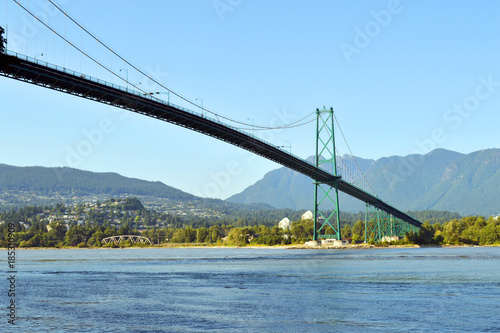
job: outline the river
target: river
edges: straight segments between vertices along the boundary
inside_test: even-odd
[[[266,248],[260,249],[203,248],[18,250],[16,261],[16,327],[7,323],[8,279],[3,279],[1,296],[4,312],[0,325],[0,332],[27,332],[337,332],[500,332],[500,247],[467,247],[463,248],[387,248],[347,250],[301,250]]]

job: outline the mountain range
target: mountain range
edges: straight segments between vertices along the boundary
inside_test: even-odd
[[[312,180],[301,174],[283,167],[269,172],[260,180],[243,191],[225,200],[200,198],[162,183],[124,177],[115,173],[98,173],[69,168],[19,167],[0,164],[0,209],[13,208],[28,205],[52,205],[59,202],[69,203],[108,199],[112,197],[139,197],[149,208],[168,207],[172,209],[185,204],[205,210],[209,208],[228,213],[234,210],[272,209],[313,210],[314,200],[314,187]],[[437,149],[425,155],[416,155],[384,157],[377,160],[358,158],[349,162],[349,158],[343,155],[343,160],[351,165],[357,164],[373,190],[381,199],[403,211],[431,210],[456,212],[462,215],[492,215],[500,212],[500,149],[488,149],[466,154],[441,149]],[[339,202],[341,211],[348,212],[364,211],[365,204],[340,192]]]
[[[147,208],[162,211],[169,211],[176,214],[189,215],[196,213],[203,216],[216,216],[242,210],[250,211],[274,209],[266,204],[247,204],[232,203],[219,199],[211,199],[201,198],[167,185],[158,181],[154,182],[125,177],[116,173],[100,173],[64,167],[49,168],[37,166],[29,167],[22,167],[0,164],[0,210],[23,207],[29,205],[51,206],[59,203],[73,204],[96,201],[102,201],[112,198],[138,197]]]
[[[463,215],[492,215],[500,212],[500,149],[488,149],[465,154],[442,149],[436,149],[424,155],[415,154],[403,157],[399,156],[386,157],[375,160],[356,157],[356,162],[365,178],[380,198],[401,210],[444,210],[457,212]],[[260,180],[240,193],[229,197],[227,201],[238,203],[247,203],[264,202],[277,208],[285,207],[293,209],[311,209],[314,205],[314,186],[311,179],[287,168],[280,168],[269,172]],[[340,209],[346,211],[355,211],[364,210],[364,203],[340,193],[339,198]],[[311,156],[310,161],[315,161]]]

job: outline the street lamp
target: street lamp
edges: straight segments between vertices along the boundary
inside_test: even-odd
[[[120,68],[119,72],[120,71],[121,72],[125,71],[126,73],[126,87],[128,90],[128,81],[129,83],[128,76],[128,69],[124,68]]]
[[[255,136],[255,129],[254,118],[247,118],[247,120],[252,120],[252,135]]]
[[[203,100],[202,98],[197,98],[194,100],[202,102],[201,103],[201,108],[202,118],[204,115]]]
[[[277,147],[282,148],[289,148],[290,152],[290,156],[292,154],[291,143],[291,142],[287,140],[288,141],[284,141],[289,143],[289,145],[279,146]]]
[[[43,53],[39,53],[35,55],[34,58],[36,61],[37,59],[37,57],[41,57],[45,55]]]

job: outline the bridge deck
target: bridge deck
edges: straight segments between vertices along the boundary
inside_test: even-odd
[[[376,197],[302,159],[264,141],[221,122],[176,105],[167,103],[150,96],[146,96],[135,91],[56,66],[17,54],[12,54],[12,56],[6,57],[2,55],[3,62],[7,61],[7,65],[0,66],[0,75],[56,90],[110,105],[148,116],[184,127],[218,139],[247,150],[305,175],[319,182],[332,186],[338,185],[339,190],[389,213],[396,217],[416,226],[422,225],[419,221],[389,205]]]

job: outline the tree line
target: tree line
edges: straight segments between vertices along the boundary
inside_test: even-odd
[[[242,246],[249,245],[278,245],[301,244],[312,239],[313,231],[313,220],[299,220],[292,223],[291,229],[286,230],[281,229],[276,226],[270,227],[263,225],[240,227],[225,224],[194,228],[190,226],[151,228],[141,231],[132,228],[127,224],[123,225],[118,228],[100,225],[84,225],[73,224],[68,228],[63,221],[54,221],[48,224],[38,221],[32,224],[28,230],[17,223],[15,236],[17,247],[59,247],[72,246],[85,247],[118,246],[114,244],[103,245],[102,238],[119,235],[141,235],[147,237],[155,244],[228,245]],[[472,245],[481,245],[500,244],[500,219],[491,217],[486,220],[478,215],[459,219],[454,219],[443,224],[425,222],[418,233],[408,233],[395,244],[423,244],[442,245],[446,244],[457,245],[465,244]],[[342,228],[343,237],[354,243],[364,242],[365,226],[364,221],[359,220],[352,226],[344,224]],[[0,234],[4,236],[0,240],[2,248],[7,246],[7,223],[2,223],[0,227]],[[368,239],[370,243],[375,244],[375,239]],[[126,243],[120,246],[133,246]]]
[[[7,224],[16,225],[16,247],[26,247],[103,246],[102,242],[103,238],[120,235],[141,235],[147,237],[156,244],[181,244],[232,245],[243,246],[248,244],[257,245],[277,245],[300,244],[313,238],[313,220],[301,220],[301,212],[285,209],[264,209],[256,205],[250,209],[236,209],[232,206],[228,206],[228,212],[218,217],[186,216],[168,214],[145,208],[138,198],[116,199],[112,198],[104,202],[70,205],[60,203],[50,207],[28,206],[16,210],[0,211],[0,245],[5,247],[8,231]],[[455,213],[435,211],[409,212],[421,221],[424,216],[426,220],[418,233],[408,233],[397,244],[460,244],[483,245],[500,243],[500,218],[491,217],[487,219],[480,216],[462,217]],[[364,212],[353,213],[341,212],[342,225],[341,232],[342,237],[352,243],[359,243],[365,241]],[[291,229],[285,230],[278,228],[278,222],[286,216],[293,221]],[[373,244],[377,241],[372,233],[366,234],[366,240]],[[332,234],[329,226],[325,233]]]

